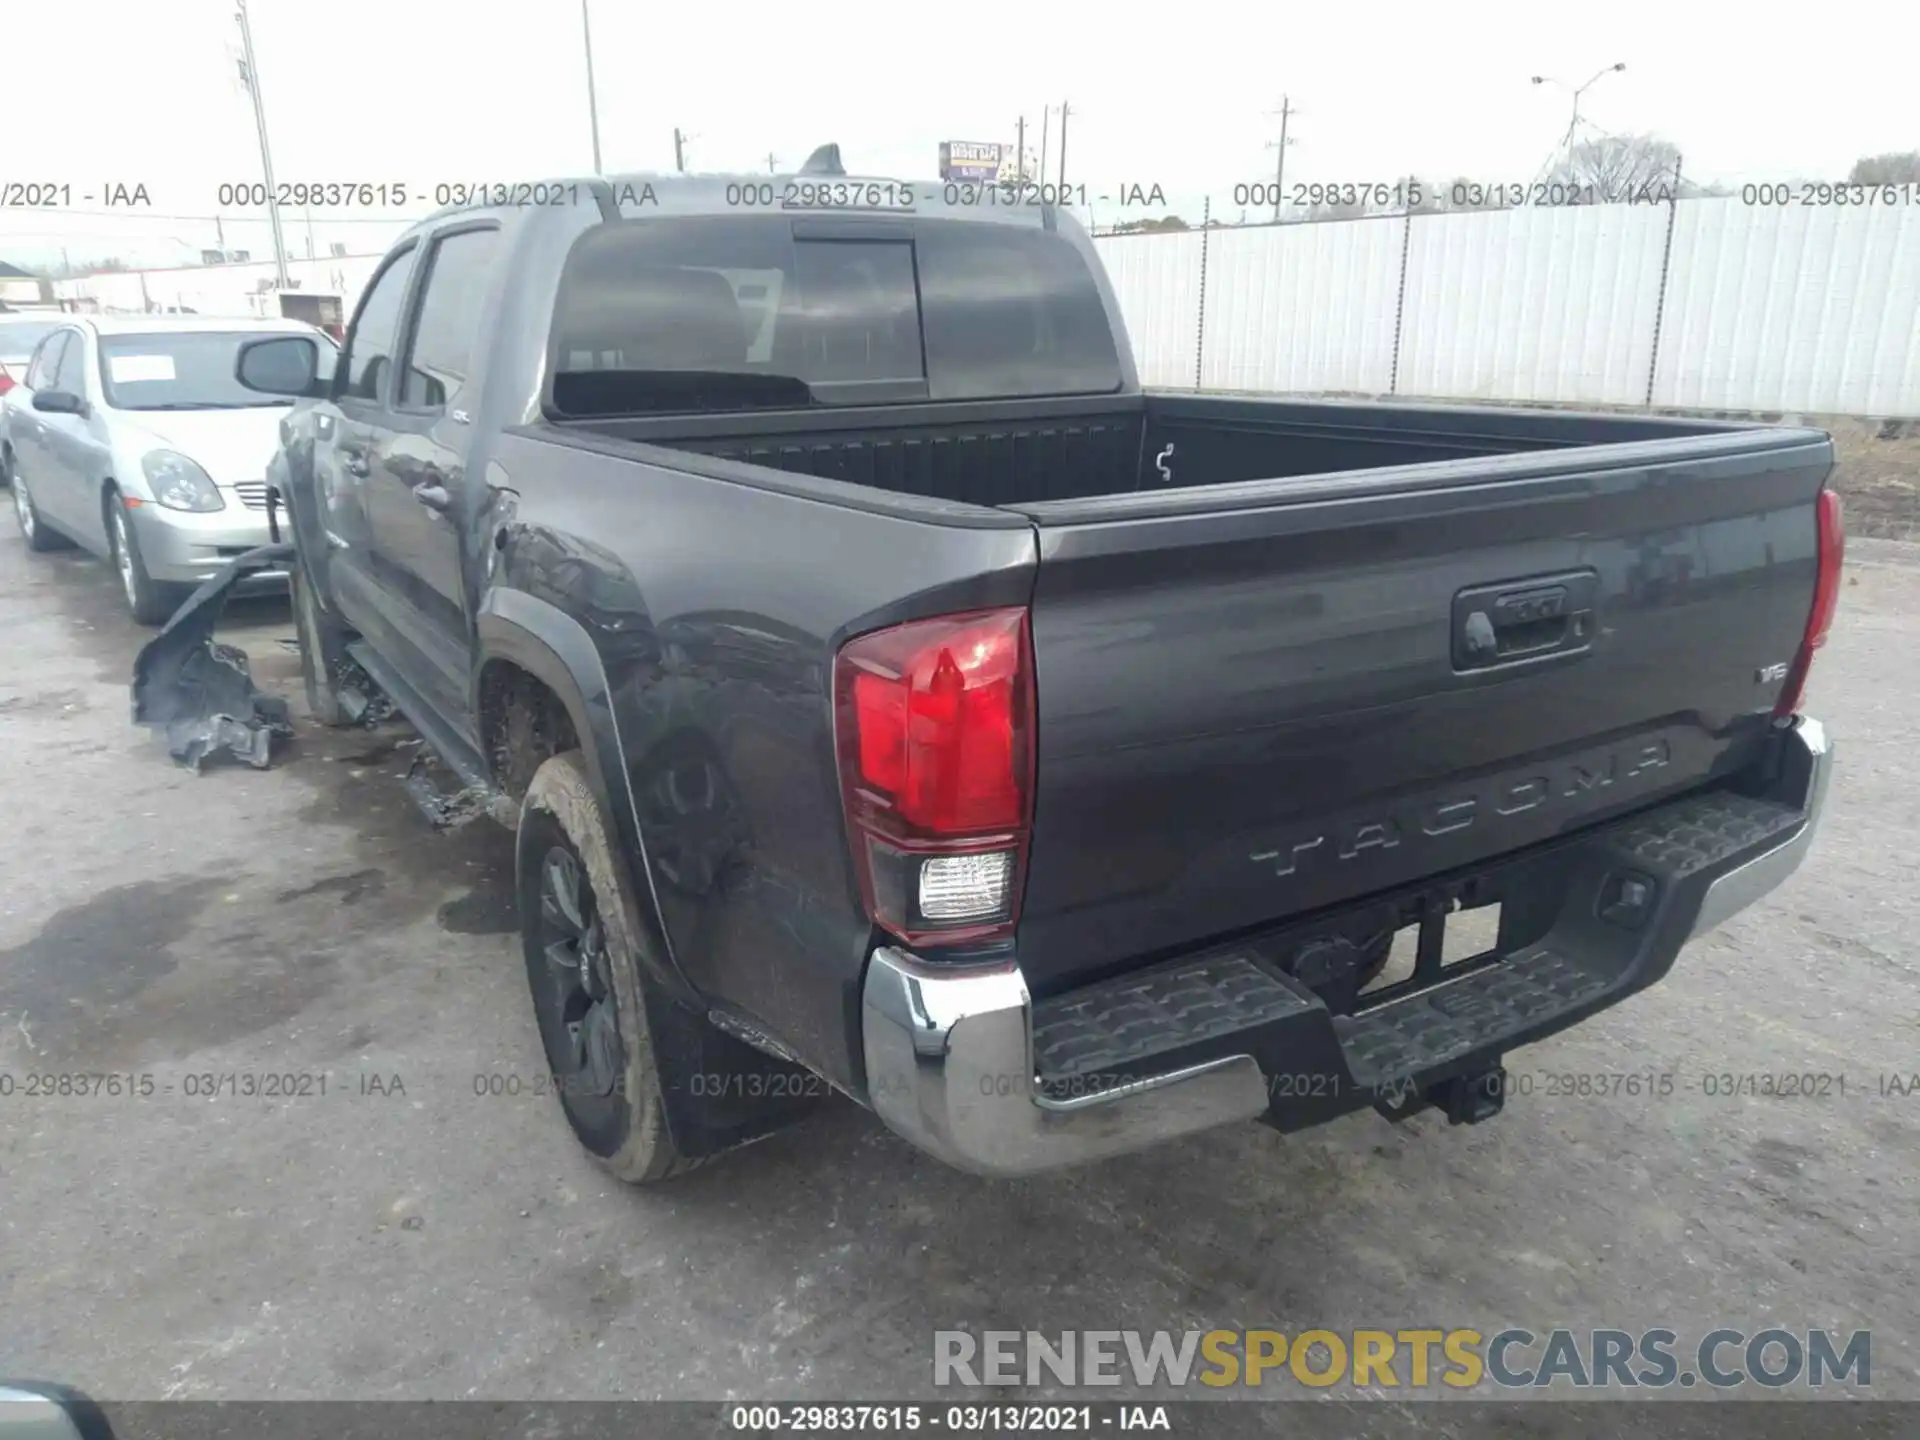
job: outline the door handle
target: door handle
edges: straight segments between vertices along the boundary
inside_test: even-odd
[[[364,453],[357,451],[344,451],[345,462],[344,467],[349,475],[359,478],[367,478],[371,472],[370,465]]]
[[[450,505],[449,492],[442,486],[434,484],[415,486],[413,493],[416,500],[426,508],[437,513],[445,513]]]

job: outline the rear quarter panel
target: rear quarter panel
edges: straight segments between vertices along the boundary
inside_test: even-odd
[[[705,475],[677,468],[673,452],[530,428],[502,435],[488,481],[515,494],[487,585],[521,590],[559,609],[586,630],[604,670],[622,774],[609,778],[610,803],[628,806],[647,884],[678,974],[708,1002],[753,1022],[835,1083],[859,1088],[858,985],[871,938],[850,870],[832,737],[831,668],[837,646],[854,634],[924,614],[1027,602],[1033,585],[1035,536],[1025,520],[988,510],[921,502],[798,477],[778,490],[722,477],[762,473],[704,458]]]

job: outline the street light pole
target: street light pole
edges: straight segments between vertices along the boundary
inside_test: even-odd
[[[290,288],[285,246],[258,73],[245,0],[236,0],[237,10],[236,18],[242,37],[247,86],[252,100],[262,158],[267,204],[275,258],[278,285],[283,289]]]
[[[1626,70],[1626,62],[1620,62],[1603,68],[1581,86],[1571,90],[1571,119],[1561,146],[1570,162],[1580,119],[1580,101],[1585,92],[1608,74]],[[1564,82],[1549,76],[1535,75],[1531,78],[1533,85],[1554,84],[1568,89]]]
[[[588,0],[581,0],[582,9],[583,39],[585,54],[594,171],[596,175],[602,173],[602,166],[593,63]]]

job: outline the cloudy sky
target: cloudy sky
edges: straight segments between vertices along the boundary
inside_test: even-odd
[[[1233,185],[1271,176],[1281,95],[1296,105],[1288,180],[1386,183],[1403,174],[1519,182],[1532,178],[1567,124],[1567,92],[1528,81],[1541,72],[1577,85],[1616,60],[1628,65],[1590,90],[1582,110],[1602,130],[1656,133],[1679,144],[1693,179],[1841,178],[1857,155],[1920,146],[1920,6],[1839,0],[1792,13],[1673,0],[1610,0],[1605,6],[1457,3],[1048,5],[1022,0],[915,6],[847,0],[777,5],[589,0],[605,169],[672,169],[674,127],[687,131],[693,169],[766,171],[769,151],[792,167],[818,142],[837,140],[854,172],[933,179],[940,140],[1011,141],[1021,113],[1036,151],[1043,107],[1069,101],[1068,180],[1111,194],[1124,184],[1160,185],[1175,210],[1197,212],[1203,192],[1234,219]],[[580,4],[567,0],[250,0],[255,42],[278,180],[402,182],[427,195],[437,182],[511,180],[591,171]],[[142,215],[0,211],[0,259],[119,256],[150,264],[213,245],[219,185],[262,174],[249,102],[238,81],[234,0],[64,0],[60,5],[10,5],[0,68],[0,181],[69,183],[74,209],[96,213],[106,184],[144,184],[153,205]],[[321,213],[310,220],[316,245],[378,250],[395,227]],[[227,242],[269,252],[261,212],[227,210]],[[308,216],[287,214],[289,252],[306,253]],[[431,206],[371,214],[402,222]]]

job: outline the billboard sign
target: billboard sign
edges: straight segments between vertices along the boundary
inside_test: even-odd
[[[953,141],[940,144],[940,178],[944,181],[993,182],[999,178],[1003,147],[997,143]]]

